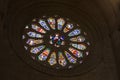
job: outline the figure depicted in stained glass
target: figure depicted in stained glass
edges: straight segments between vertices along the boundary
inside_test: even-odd
[[[47,58],[50,52],[50,49],[48,48],[44,50],[38,57],[39,60],[41,61],[45,61]]]
[[[44,42],[43,41],[43,40],[38,39],[40,40],[30,39],[28,39],[26,43],[30,45],[31,46],[36,45]]]
[[[56,58],[56,52],[52,52],[51,56],[50,54],[50,59],[48,61],[51,66],[55,65],[57,63]]]
[[[82,32],[78,29],[76,29],[74,30],[68,34],[69,37],[78,35]]]
[[[87,47],[83,44],[74,44],[72,43],[71,45],[76,48],[80,50],[85,50],[86,48]]]
[[[59,57],[58,61],[61,66],[65,66],[67,63],[62,53],[63,52],[58,52],[58,57]]]
[[[81,36],[76,36],[78,37],[74,37],[70,39],[71,41],[76,42],[84,42],[85,41],[85,37]]]
[[[43,35],[35,33],[36,32],[31,32],[31,31],[27,33],[28,36],[34,38],[43,38]]]
[[[39,22],[39,23],[44,29],[49,30],[50,30],[50,29],[44,20],[40,19]]]
[[[73,48],[69,48],[69,52],[70,50],[72,54],[79,58],[82,57],[83,57],[83,53],[82,52],[77,50]]]
[[[71,54],[66,51],[65,52],[65,53],[65,54],[70,63],[76,63],[76,61],[77,59],[70,55]]]
[[[42,33],[46,33],[46,31],[41,28],[41,27],[34,24],[32,24],[32,29],[33,29],[38,32]]]
[[[51,38],[50,43],[50,44],[54,44],[54,46],[59,47],[61,46],[59,45],[65,45],[64,38],[66,37],[62,36],[58,35],[60,34],[55,34],[54,36],[50,36],[50,40]]]
[[[66,33],[69,31],[73,28],[73,24],[66,24],[65,28],[64,28],[63,32]]]
[[[30,51],[31,53],[36,54],[45,48],[45,47],[46,46],[42,45],[37,47],[32,47]]]
[[[63,18],[59,18],[57,21],[57,26],[58,30],[62,30],[64,23],[65,25],[65,20]]]
[[[56,23],[54,18],[50,17],[49,19],[48,17],[48,22],[51,28],[55,30],[55,25]]]

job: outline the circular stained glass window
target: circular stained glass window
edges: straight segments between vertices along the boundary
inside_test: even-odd
[[[27,24],[24,29],[24,32],[22,36],[23,41],[25,50],[27,51],[31,58],[32,59],[35,61],[39,62],[39,63],[49,67],[52,67],[57,69],[64,68],[72,68],[77,65],[82,65],[80,64],[84,63],[84,58],[88,56],[90,52],[89,53],[89,48],[90,44],[89,40],[87,36],[87,33],[85,32],[81,29],[81,25],[79,24],[74,23],[73,21],[67,18],[62,17],[58,16],[44,16],[40,18],[36,18],[31,21],[31,23]]]

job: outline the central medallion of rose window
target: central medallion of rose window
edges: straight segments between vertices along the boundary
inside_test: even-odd
[[[56,47],[60,47],[61,45],[65,45],[65,36],[63,35],[61,35],[57,33],[54,35],[50,35],[50,42],[49,43]]]

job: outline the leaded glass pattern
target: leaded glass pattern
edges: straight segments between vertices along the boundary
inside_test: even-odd
[[[81,29],[81,27],[77,24],[76,24],[69,19],[68,18],[64,18],[59,16],[45,16],[40,18],[34,19],[33,19],[31,23],[25,26],[24,31],[24,35],[23,33],[22,38],[24,45],[25,50],[27,51],[32,58],[34,60],[40,63],[40,64],[44,64],[48,66],[49,64],[49,67],[53,67],[57,69],[64,68],[71,68],[71,65],[73,69],[73,67],[78,64],[80,64],[84,62],[83,59],[84,57],[89,55],[90,53],[89,51],[90,43],[88,40],[87,35],[83,34],[86,33],[85,31]]]

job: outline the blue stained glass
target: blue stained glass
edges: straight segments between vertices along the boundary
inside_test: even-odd
[[[44,37],[40,34],[36,34],[36,38],[42,38]]]
[[[63,40],[66,38],[63,36],[61,36],[60,39]]]
[[[74,36],[79,35],[81,32],[79,29],[76,29],[74,30],[67,35],[71,37],[72,36]]]
[[[66,50],[65,53],[65,54],[69,61],[69,62],[74,63],[76,63],[76,59],[70,55]]]
[[[44,20],[39,20],[39,23],[44,29],[49,30],[51,29],[49,28]]]
[[[40,55],[38,56],[39,60],[44,61],[47,59],[47,56],[43,55]]]
[[[64,24],[65,24],[65,20],[63,18],[59,18],[57,21],[58,27],[57,25],[59,31],[60,30],[61,30]]]
[[[31,48],[30,52],[36,54],[45,48],[45,46],[43,44],[42,46]]]
[[[44,37],[40,34],[38,34],[34,32],[29,32],[26,34],[30,37],[35,38],[42,38]]]
[[[62,29],[62,25],[58,24],[58,30],[61,30]]]
[[[82,44],[72,44],[72,46],[76,48],[81,50],[85,50],[86,48],[86,46]]]
[[[29,37],[33,37],[34,38],[36,34],[35,32],[29,32],[27,33]]]
[[[66,37],[62,36],[58,35],[60,34],[55,34],[54,36],[50,36],[50,40],[51,38],[50,43],[50,44],[54,44],[54,46],[59,47],[61,46],[59,45],[65,45],[64,38]]]
[[[33,40],[29,39],[28,40],[26,43],[30,45],[35,45]]]
[[[36,25],[32,24],[31,27],[32,25],[32,29],[37,30],[37,28],[40,28]]]

